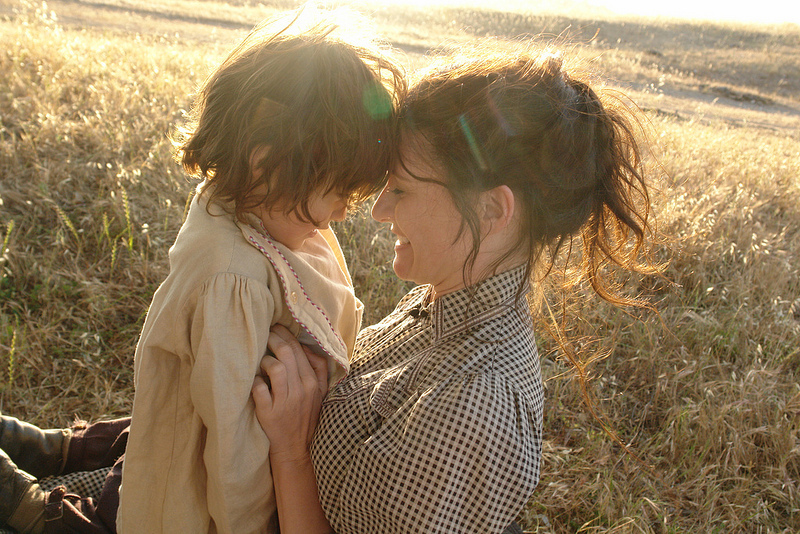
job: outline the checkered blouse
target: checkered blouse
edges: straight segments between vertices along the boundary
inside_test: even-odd
[[[539,478],[543,392],[532,326],[525,298],[515,305],[515,295],[525,276],[521,267],[495,276],[481,283],[473,296],[467,289],[444,295],[426,307],[430,286],[415,287],[383,321],[360,332],[350,373],[326,398],[312,452],[323,507],[336,533],[500,533],[509,525],[533,493]]]

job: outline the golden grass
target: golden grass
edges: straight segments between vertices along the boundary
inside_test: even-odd
[[[568,324],[574,343],[585,354],[608,353],[591,368],[591,390],[608,424],[647,467],[625,453],[589,414],[554,342],[539,330],[547,392],[542,482],[521,521],[531,532],[739,532],[786,533],[800,531],[800,207],[800,136],[796,128],[800,95],[796,72],[784,59],[800,50],[795,32],[705,26],[702,32],[686,25],[672,49],[663,38],[679,26],[645,28],[614,22],[600,22],[608,40],[585,41],[574,50],[632,90],[648,110],[662,172],[655,173],[654,208],[665,240],[654,249],[655,258],[670,261],[664,277],[635,277],[625,282],[632,294],[643,292],[659,313],[611,309],[580,288],[564,302],[552,296],[553,306],[565,305],[577,318]],[[188,107],[192,90],[235,39],[236,29],[219,41],[162,34],[70,29],[32,5],[0,23],[0,274],[0,410],[45,425],[66,425],[75,414],[90,419],[128,414],[132,398],[131,358],[149,299],[167,271],[167,251],[181,223],[190,184],[172,159],[166,135]],[[357,215],[337,228],[371,322],[386,314],[408,287],[391,275],[391,237],[372,220]],[[402,18],[385,10],[377,13],[387,34],[401,43],[439,45],[445,37],[457,41],[486,31],[511,37],[521,27],[563,29],[564,19],[483,12],[431,11],[428,22]],[[700,86],[717,84],[770,98],[774,105],[708,99]],[[738,75],[701,67],[702,59],[719,55]],[[455,16],[461,22],[451,32],[439,32]],[[409,52],[409,64],[423,62],[420,50]],[[731,39],[748,59],[738,64]],[[235,17],[216,7],[215,17]],[[663,56],[643,52],[651,47]]]

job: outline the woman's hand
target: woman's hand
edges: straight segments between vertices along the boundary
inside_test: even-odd
[[[267,347],[275,357],[268,355],[262,358],[261,367],[263,375],[255,378],[252,390],[258,420],[270,441],[270,462],[281,530],[285,534],[324,534],[332,532],[320,504],[317,485],[309,452],[309,447],[318,421],[322,401],[327,391],[327,359],[302,346],[286,327],[276,326],[271,329]]]
[[[327,391],[327,359],[305,347],[283,326],[277,325],[271,329],[267,349],[275,356],[267,355],[262,358],[261,367],[263,375],[255,378],[252,390],[258,421],[270,440],[270,457],[272,461],[296,461],[308,456],[308,450],[318,421],[322,401]]]

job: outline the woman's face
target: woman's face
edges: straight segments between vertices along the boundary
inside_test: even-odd
[[[398,237],[395,243],[393,268],[399,278],[421,284],[432,284],[437,295],[451,292],[464,287],[463,269],[472,246],[471,234],[467,228],[459,235],[463,218],[456,208],[449,192],[439,180],[444,180],[443,172],[433,168],[413,151],[405,150],[403,160],[407,169],[401,166],[389,174],[388,182],[372,208],[372,217],[378,221],[391,223],[391,231]],[[438,182],[419,181],[410,174],[434,179]]]

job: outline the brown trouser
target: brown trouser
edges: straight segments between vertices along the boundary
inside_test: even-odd
[[[64,486],[57,487],[49,493],[45,510],[45,533],[50,534],[66,533],[115,534],[123,460],[129,432],[130,418],[112,421],[102,422],[76,427],[70,440],[65,473],[95,470],[108,467],[112,467],[104,482],[102,492],[98,500],[67,493]]]

